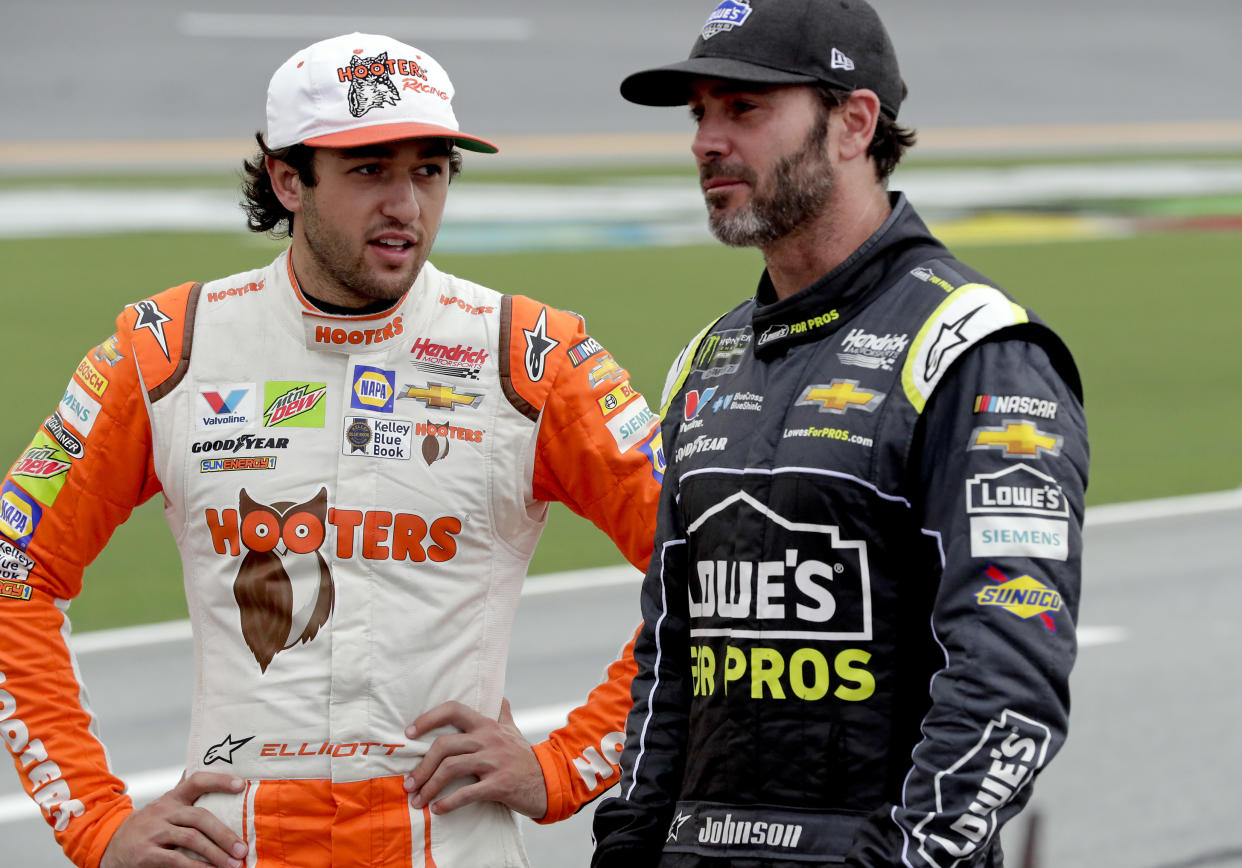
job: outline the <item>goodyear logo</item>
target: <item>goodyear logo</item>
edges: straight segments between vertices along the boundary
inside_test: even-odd
[[[35,531],[41,517],[41,508],[36,501],[11,482],[6,482],[0,492],[0,532],[20,546],[26,545]]]
[[[1055,632],[1055,623],[1050,614],[1063,609],[1063,599],[1058,592],[1028,574],[1011,579],[993,565],[984,573],[997,584],[983,588],[974,595],[979,606],[996,606],[1024,620],[1038,616],[1047,629]]]
[[[354,409],[389,413],[393,412],[396,393],[395,372],[363,365],[355,365],[350,405]]]

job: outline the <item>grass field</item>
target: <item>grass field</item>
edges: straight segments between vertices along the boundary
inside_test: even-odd
[[[1086,385],[1092,452],[1090,505],[1242,486],[1242,456],[1235,447],[1241,426],[1237,341],[1242,315],[1228,293],[1238,282],[1239,244],[1236,232],[1185,232],[1114,240],[956,248],[958,255],[993,278],[1055,327],[1076,353]],[[112,318],[124,304],[186,279],[207,279],[254,266],[274,256],[280,245],[240,234],[171,234],[0,241],[4,311],[0,335],[8,368],[8,410],[0,427],[0,451],[14,457],[56,403],[61,389],[84,352],[112,332]],[[647,249],[434,257],[440,267],[507,292],[524,293],[585,315],[590,329],[631,371],[635,384],[656,401],[666,366],[678,347],[710,317],[751,294],[762,262],[756,253],[708,246]],[[157,503],[141,507],[87,574],[87,589],[73,610],[76,629],[85,629],[185,617],[179,564]],[[535,559],[532,573],[616,563],[619,559],[606,537],[558,507]]]

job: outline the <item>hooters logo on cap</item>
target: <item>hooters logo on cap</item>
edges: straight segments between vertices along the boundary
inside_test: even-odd
[[[354,147],[413,138],[442,137],[467,150],[494,154],[496,146],[485,140],[461,132],[452,108],[453,86],[445,70],[425,52],[385,36],[354,33],[317,42],[292,56],[274,74],[268,88],[266,142],[274,149],[301,143],[315,147]]]

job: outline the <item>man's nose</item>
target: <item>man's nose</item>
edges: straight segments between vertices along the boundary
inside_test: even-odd
[[[421,206],[418,196],[417,184],[411,179],[394,178],[392,182],[386,186],[381,210],[385,216],[404,225],[416,222],[421,214]]]
[[[691,146],[692,152],[698,161],[725,156],[731,151],[731,144],[724,125],[718,120],[714,119],[706,113],[698,124]]]

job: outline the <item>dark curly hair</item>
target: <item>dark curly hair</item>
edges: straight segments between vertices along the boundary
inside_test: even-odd
[[[256,132],[255,137],[259,149],[253,158],[243,161],[242,206],[247,215],[247,226],[251,231],[270,234],[276,238],[291,237],[295,215],[287,209],[275,194],[264,158],[271,157],[286,163],[296,171],[303,186],[312,188],[317,182],[314,167],[315,148],[300,143],[277,149],[268,148],[261,132]],[[462,156],[456,148],[450,146],[449,158],[450,182],[461,172]]]
[[[881,111],[878,117],[874,135],[866,153],[875,160],[877,180],[884,183],[895,169],[906,151],[915,144],[917,136],[913,129],[901,126]],[[815,86],[824,109],[830,109],[844,104],[852,92],[821,84]],[[903,84],[902,99],[907,95]]]

